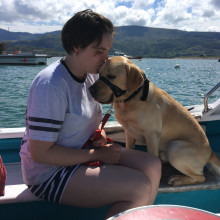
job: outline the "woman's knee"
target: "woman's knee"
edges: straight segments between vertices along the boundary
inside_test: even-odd
[[[132,179],[129,183],[128,192],[129,200],[133,202],[143,204],[141,205],[147,204],[147,199],[151,197],[151,194],[153,189],[151,181],[147,176],[142,173],[139,173],[139,175],[137,175],[133,178]]]
[[[144,169],[144,173],[150,178],[150,180],[154,182],[155,181],[159,181],[161,177],[162,169],[162,165],[160,159],[154,156],[148,154],[146,160],[146,165]]]

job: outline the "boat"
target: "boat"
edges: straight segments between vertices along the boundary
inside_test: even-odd
[[[178,64],[176,64],[174,68],[176,69],[180,69],[180,65]]]
[[[121,52],[116,51],[114,55],[115,56],[123,56],[129,59],[132,59],[132,56],[127,55]]]
[[[136,56],[131,58],[132,59],[137,59],[142,60],[143,57],[141,56]]]
[[[50,57],[46,54],[38,53],[40,54],[33,52],[34,53],[28,52],[15,51],[15,52],[10,54],[6,53],[1,54],[0,57],[0,65],[37,65],[46,65],[47,63],[47,58],[49,58]]]
[[[125,54],[121,52],[115,51],[114,56],[123,56],[129,59],[137,59],[142,60],[143,57],[141,56],[130,56]]]
[[[23,136],[25,128],[0,128],[0,154],[7,172],[7,176],[5,188],[5,195],[0,197],[0,219],[23,219],[83,219],[81,220],[92,219],[99,220],[103,219],[108,210],[109,206],[106,206],[98,208],[82,208],[56,204],[40,200],[31,194],[22,180],[21,167],[19,153],[21,140]],[[179,172],[168,164],[163,164],[162,172],[162,176],[158,193],[155,201],[154,206],[166,205],[191,207],[193,209],[197,209],[216,214],[220,214],[220,178],[213,175],[208,170],[208,168],[204,168],[204,174],[206,178],[205,182],[200,184],[181,186],[177,186],[175,187],[167,184],[167,180],[169,176]],[[213,151],[215,151],[218,157],[220,158],[220,97],[214,102],[209,104],[208,99],[220,86],[220,82],[205,95],[204,102],[198,105],[185,106],[196,119],[204,130],[208,138]],[[112,122],[107,122],[105,129],[107,137],[111,138],[116,142],[124,145],[125,141],[124,128],[115,121]],[[135,147],[136,150],[141,150],[146,151],[146,146],[143,146],[143,143],[138,142]],[[192,218],[196,220],[201,218]]]

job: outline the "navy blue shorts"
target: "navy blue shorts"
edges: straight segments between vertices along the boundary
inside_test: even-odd
[[[28,185],[28,187],[33,194],[37,197],[44,200],[56,203],[60,203],[62,198],[63,193],[68,182],[72,175],[80,165],[76,165],[74,166],[62,167],[57,170],[47,181],[41,184],[37,185]]]

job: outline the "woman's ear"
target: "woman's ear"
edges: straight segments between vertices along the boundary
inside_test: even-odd
[[[79,48],[74,47],[73,50],[74,53],[77,54],[79,53],[80,48],[78,47]]]

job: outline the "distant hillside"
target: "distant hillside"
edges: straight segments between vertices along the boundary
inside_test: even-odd
[[[129,54],[136,56],[140,55],[144,57],[155,57],[162,58],[166,57],[170,58],[184,56],[220,56],[220,33],[212,32],[189,32],[177,30],[156,28],[152,28],[136,26],[123,26],[116,28],[117,34],[115,38],[114,48],[119,48],[123,51]]]
[[[171,29],[153,28],[138,26],[122,26],[120,27],[116,27],[116,34],[112,49],[109,54],[113,54],[116,50],[132,56],[137,56],[157,58],[163,58],[186,57],[194,56],[201,57],[220,57],[220,33],[212,32],[189,32]],[[61,56],[65,54],[64,50],[63,50],[60,38],[60,31],[50,32],[42,34],[32,34],[24,32],[9,32],[0,28],[0,42],[8,42],[10,37],[10,45],[7,46],[11,51],[20,50],[24,51],[36,49],[45,49],[46,52],[53,56]]]
[[[36,38],[42,35],[43,34],[33,34],[25,32],[10,32],[6,30],[0,28],[0,41],[9,41],[7,40],[14,41],[31,40]]]

